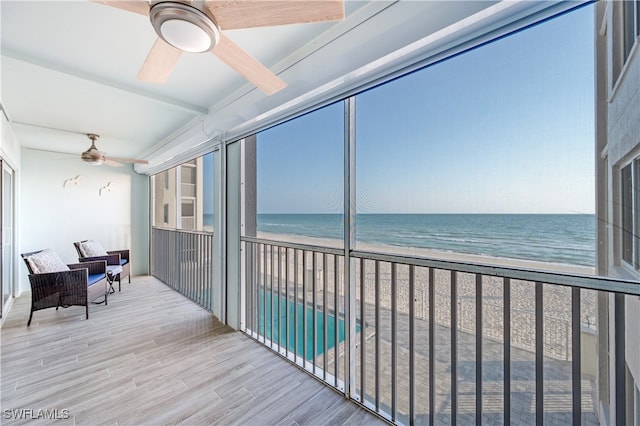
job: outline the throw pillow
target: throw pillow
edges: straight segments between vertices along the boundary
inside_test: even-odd
[[[86,241],[81,243],[81,247],[84,252],[86,257],[104,256],[109,255],[104,248],[99,242],[91,240]]]
[[[70,270],[57,253],[50,249],[46,249],[33,255],[29,256],[28,261],[34,273],[44,273],[66,271]]]

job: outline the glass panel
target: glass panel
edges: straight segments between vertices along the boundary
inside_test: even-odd
[[[194,216],[194,205],[193,201],[183,201],[182,204],[182,214],[183,218],[186,216]]]
[[[153,196],[154,200],[154,221],[153,226],[158,227],[166,227],[175,228],[177,225],[177,219],[176,215],[177,203],[176,173],[176,169],[172,168],[152,176],[154,192]]]
[[[154,221],[153,226],[158,227],[173,228],[209,232],[213,232],[214,215],[213,211],[214,197],[214,177],[213,152],[186,162],[179,166],[157,174],[153,176],[154,182]],[[178,212],[180,218],[178,227]]]
[[[633,239],[634,265],[636,269],[640,268],[640,240],[638,233],[640,230],[640,214],[637,213],[640,211],[640,160],[636,159],[633,163],[633,223]]]
[[[257,237],[286,241],[311,243],[322,246],[342,247],[343,233],[343,149],[344,132],[343,103],[336,103],[257,134]]]
[[[636,33],[639,37],[640,35],[640,0],[636,0],[635,6],[636,12]],[[640,417],[639,420],[640,422]]]
[[[536,268],[556,268],[558,264],[569,264],[582,272],[593,273],[595,264],[595,237],[593,45],[593,8],[587,7],[372,89],[357,96],[356,186],[357,190],[356,248],[360,250],[444,258],[496,264],[533,266],[530,261],[542,262]]]
[[[153,213],[152,246],[152,274],[182,294],[220,316],[220,295],[222,294],[220,284],[220,260],[218,255],[221,242],[217,236],[210,235],[214,229],[214,217],[221,217],[213,212],[220,208],[216,195],[219,191],[215,183],[220,181],[214,175],[214,162],[217,156],[212,152],[155,175],[151,179]],[[219,158],[216,163],[216,169],[219,170]]]
[[[214,152],[203,155],[202,160],[203,173],[202,177],[203,179],[202,186],[203,190],[202,197],[202,230],[206,232],[214,232],[214,210],[215,188],[214,157]]]
[[[622,256],[623,260],[631,264],[632,263],[633,245],[633,191],[632,170],[631,163],[621,170],[621,180],[622,198],[621,202],[622,208]]]
[[[623,20],[622,24],[623,38],[623,64],[627,59],[635,42],[636,35],[635,20],[636,19],[635,12],[635,2],[631,1],[622,1],[623,13]]]
[[[7,166],[0,162],[3,168],[2,185],[2,245],[2,307],[11,296],[12,292],[13,272],[13,181],[13,173]]]

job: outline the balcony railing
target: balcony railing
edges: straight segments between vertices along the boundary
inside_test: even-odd
[[[403,424],[489,424],[500,423],[571,424],[598,423],[595,381],[597,370],[597,298],[615,293],[613,329],[624,337],[624,295],[640,295],[640,284],[612,279],[351,251],[345,281],[345,250],[242,237],[245,256],[245,332],[299,366],[390,421]],[[614,370],[621,393],[615,410],[624,413],[624,361],[617,360]]]
[[[212,290],[213,282],[213,234],[200,232],[154,228],[152,230],[152,275],[159,279],[180,293],[209,310],[213,310]]]

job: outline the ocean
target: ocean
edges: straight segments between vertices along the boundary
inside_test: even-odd
[[[563,214],[361,214],[356,216],[356,240],[360,242],[414,248],[422,248],[442,251],[593,267],[595,263],[595,229],[596,221],[594,215]],[[259,232],[264,232],[321,238],[342,239],[343,217],[337,214],[258,214],[257,225]]]

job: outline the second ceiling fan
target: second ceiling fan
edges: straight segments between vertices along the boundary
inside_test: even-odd
[[[114,167],[119,167],[123,165],[122,163],[129,163],[148,164],[148,161],[129,158],[112,157],[108,156],[103,152],[97,149],[95,144],[97,139],[99,138],[99,135],[91,133],[87,135],[91,142],[91,146],[85,151],[81,153],[81,160],[92,165],[98,165],[105,164]]]
[[[344,0],[252,0],[160,1],[135,0],[129,1],[112,0],[114,1],[97,1],[106,5],[149,16],[151,23],[159,37],[151,49],[138,75],[139,80],[157,83],[165,82],[175,67],[183,52],[212,53],[269,96],[286,87],[286,83],[253,57],[224,35],[223,30],[340,20],[344,19]]]

